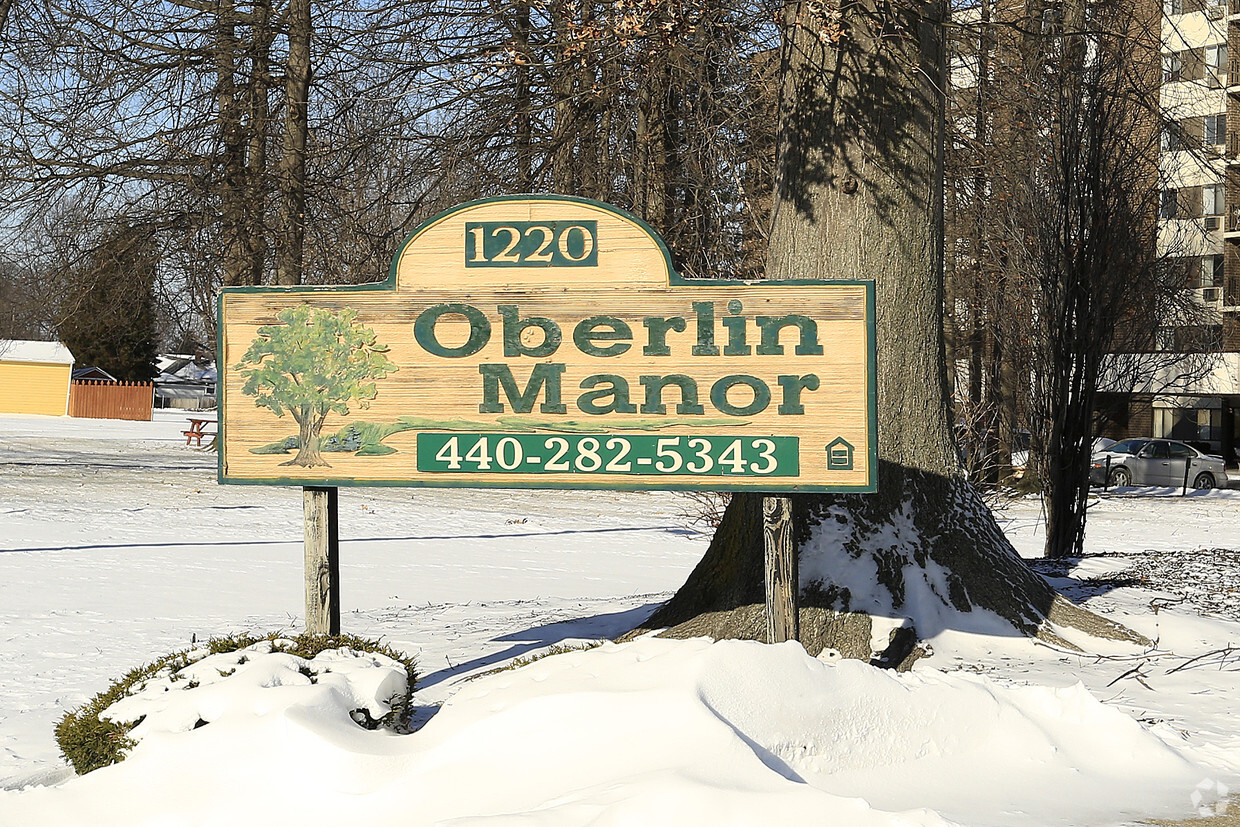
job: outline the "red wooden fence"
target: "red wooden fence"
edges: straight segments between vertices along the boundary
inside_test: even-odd
[[[85,418],[99,418],[150,421],[152,416],[154,385],[148,382],[110,382],[102,380],[74,380],[71,384],[69,416]]]

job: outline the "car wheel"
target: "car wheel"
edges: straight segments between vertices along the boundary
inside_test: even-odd
[[[1114,487],[1126,487],[1131,485],[1131,472],[1126,468],[1120,467],[1112,470],[1110,477],[1110,484]]]
[[[1215,488],[1215,479],[1211,473],[1204,472],[1197,475],[1193,484],[1194,489],[1201,490],[1207,490]]]

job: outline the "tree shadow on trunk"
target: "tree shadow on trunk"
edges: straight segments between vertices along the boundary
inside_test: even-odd
[[[877,665],[907,669],[927,648],[918,644],[949,630],[995,635],[1035,637],[1057,647],[1079,651],[1074,632],[1147,646],[1148,639],[1083,609],[1063,598],[1019,557],[972,486],[962,478],[939,475],[880,462],[878,494],[800,495],[793,497],[793,514],[800,565],[800,641],[811,654],[833,649],[845,657],[867,660]],[[663,637],[703,637],[766,640],[761,495],[740,493],[732,499],[705,556],[676,595],[629,635],[658,630]]]

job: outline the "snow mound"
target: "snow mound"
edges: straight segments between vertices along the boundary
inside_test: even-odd
[[[294,645],[293,640],[265,640],[235,651],[213,654],[202,648],[189,653],[190,664],[176,671],[168,668],[130,690],[130,694],[104,710],[100,717],[120,723],[136,724],[128,736],[139,743],[153,732],[177,733],[234,716],[259,715],[301,704],[342,712],[347,718],[362,710],[374,721],[391,712],[393,702],[407,693],[407,675],[402,664],[382,654],[358,651],[347,647],[323,650],[310,660],[276,649]]]
[[[914,522],[914,504],[907,499],[886,523],[863,529],[847,508],[829,507],[799,550],[799,582],[801,591],[822,587],[825,582],[847,594],[846,608],[871,616],[871,658],[878,658],[887,649],[895,629],[913,627],[922,641],[929,640],[944,630],[951,629],[998,637],[1014,635],[1011,622],[980,606],[964,612],[950,604],[950,572],[928,556],[921,531]],[[891,591],[880,582],[880,556],[884,566],[897,566],[901,569],[902,605],[894,606]],[[962,493],[962,510],[985,508],[975,494]],[[854,555],[846,550],[859,542],[872,553]]]
[[[1106,823],[1118,815],[1179,811],[1202,774],[1193,765],[1135,721],[1101,704],[1083,688],[1005,687],[980,676],[931,672],[895,675],[860,662],[811,659],[797,643],[769,646],[747,641],[679,641],[648,638],[545,658],[521,669],[489,675],[464,686],[422,730],[408,737],[362,730],[342,719],[343,695],[327,685],[298,686],[283,663],[251,661],[246,681],[213,683],[227,712],[212,726],[182,731],[188,712],[148,707],[148,716],[165,718],[126,761],[56,787],[0,795],[0,823],[182,824],[347,823],[580,825],[660,824],[743,825],[773,823],[870,826],[1029,823],[1031,811],[1040,825]],[[255,688],[274,676],[286,691],[267,692],[265,704],[255,703]]]

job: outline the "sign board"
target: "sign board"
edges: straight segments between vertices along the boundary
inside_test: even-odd
[[[363,485],[872,492],[876,479],[873,285],[869,282],[684,280],[675,273],[663,242],[638,219],[600,203],[558,196],[521,196],[468,203],[424,223],[396,254],[388,282],[373,285],[224,289],[219,299],[220,482],[317,486]]]

